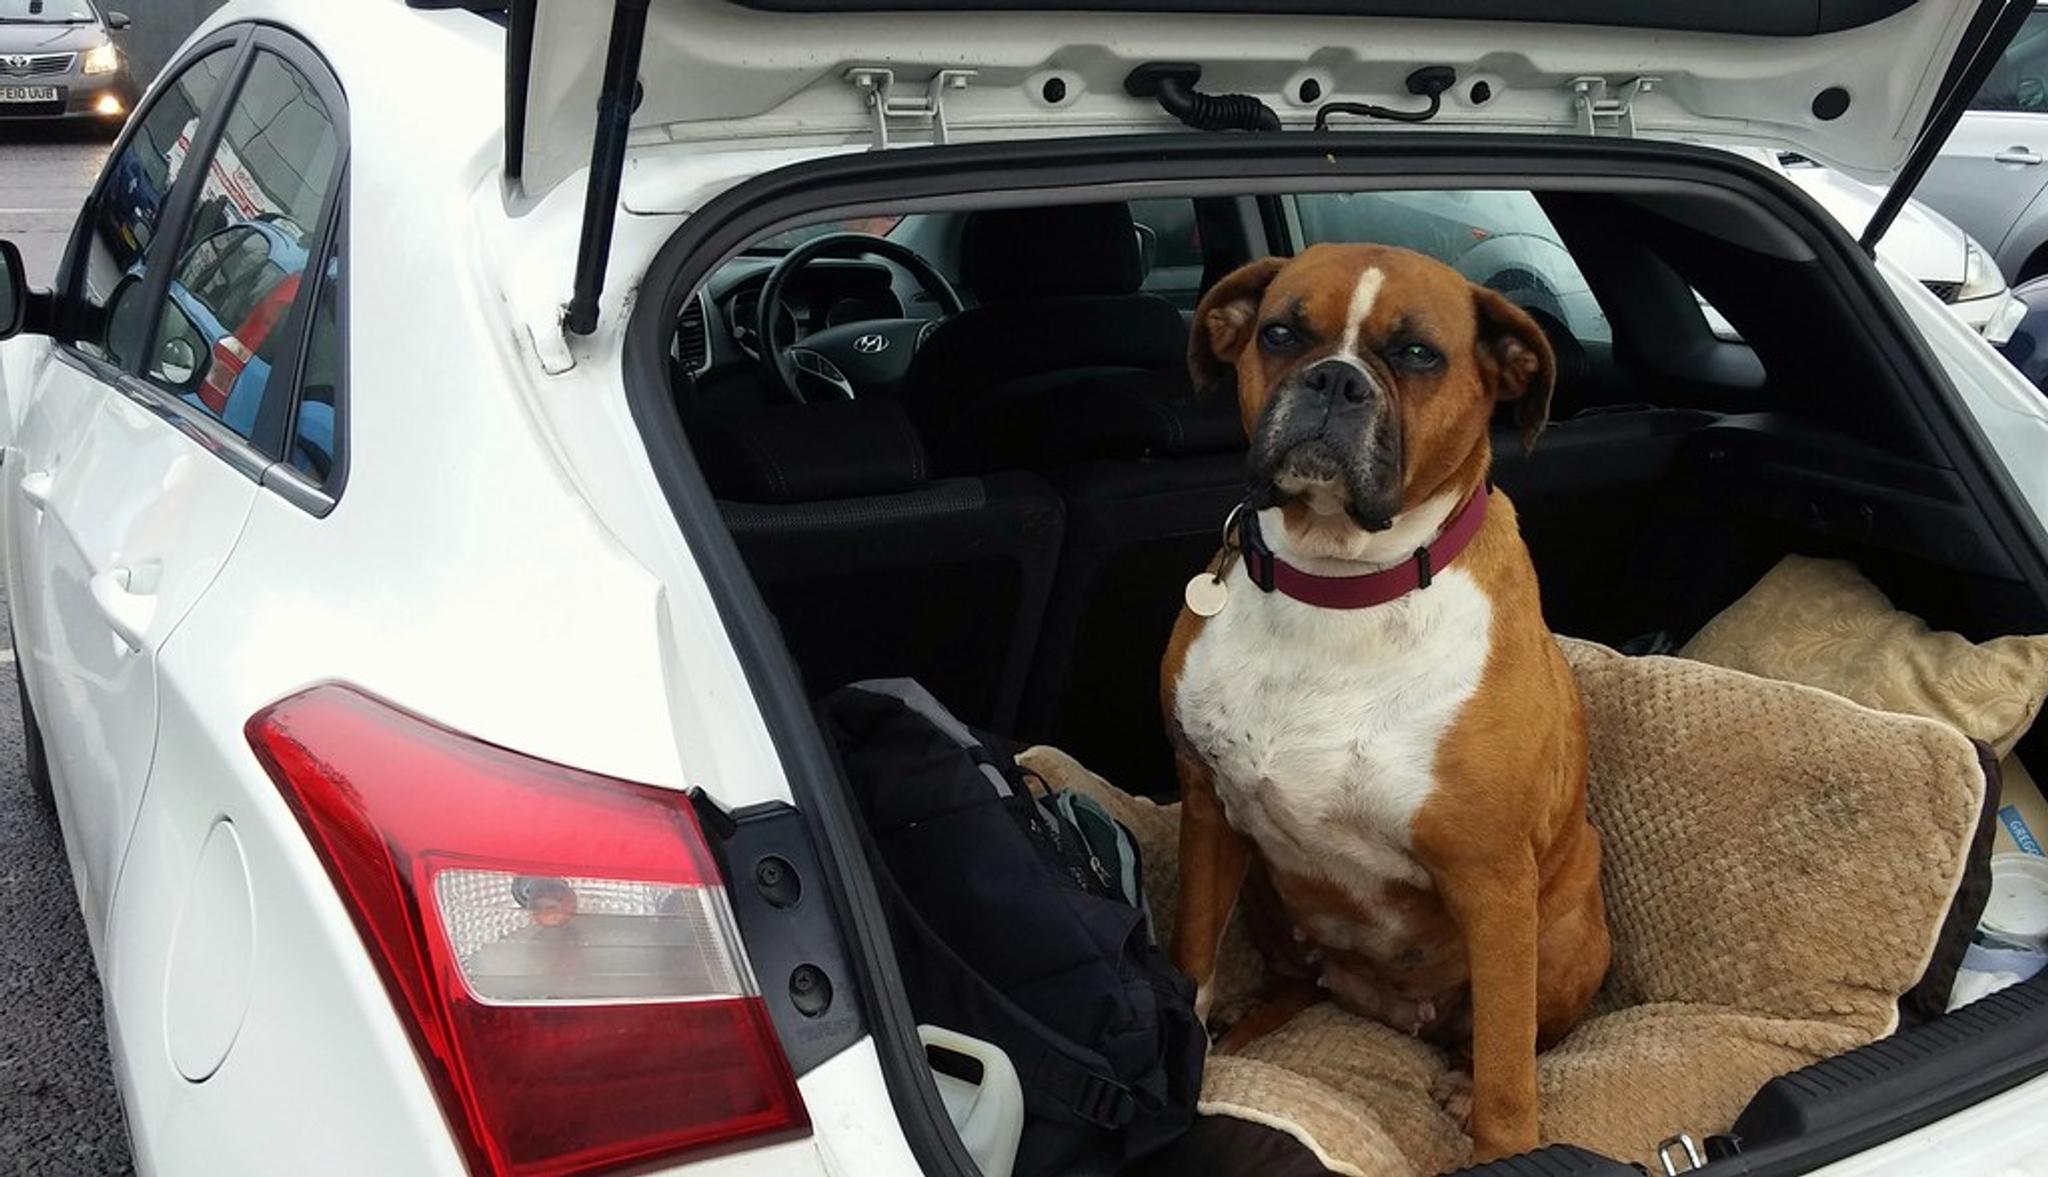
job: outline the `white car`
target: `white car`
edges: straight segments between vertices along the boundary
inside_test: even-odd
[[[1878,256],[1917,277],[1957,318],[1985,335],[1994,346],[2006,344],[2025,317],[2026,307],[2014,294],[1986,249],[1952,222],[1918,200],[1907,201],[1878,245]],[[1853,234],[1869,223],[1885,194],[1885,189],[1850,177],[1794,154],[1751,148],[1735,152],[1783,174]],[[1741,335],[1704,299],[1701,304],[1718,337],[1733,341]]]
[[[2019,285],[2048,274],[2048,170],[2048,80],[2048,6],[2038,4],[2008,44],[1917,188],[1920,196],[1989,247],[2002,272]]]
[[[1185,326],[1151,294],[1127,201],[1188,201],[1190,231],[1151,244],[1174,283],[1317,239],[1303,211],[1378,190],[1533,192],[1603,312],[1606,339],[1548,321],[1561,357],[1555,426],[1533,455],[1497,446],[1559,630],[1605,640],[1688,633],[1793,547],[1849,555],[1937,626],[1981,636],[2048,629],[2048,407],[1912,273],[1870,257],[1775,172],[1673,139],[1768,145],[1868,179],[1911,165],[1921,126],[1953,117],[1941,80],[1987,33],[1971,0],[1664,6],[1585,0],[1569,25],[1490,1],[1443,20],[1404,3],[1338,0],[1287,16],[1253,0],[1103,1],[1081,13],[1023,0],[933,0],[911,17],[848,0],[540,0],[510,4],[234,0],[196,32],[141,103],[85,209],[54,293],[25,293],[15,253],[0,284],[0,534],[37,772],[52,794],[102,980],[115,1071],[140,1172],[149,1174],[964,1173],[973,1166],[934,1087],[850,809],[806,698],[861,673],[912,672],[968,719],[1063,745],[1123,782],[1159,761],[1156,662],[1181,589],[1242,489],[1241,437],[1174,417],[1126,377],[1176,378]],[[1843,1096],[1876,1104],[1700,1168],[1701,1173],[2020,1173],[2048,1153],[2048,987],[2032,981],[1993,1012],[1952,1014],[1912,1040],[1915,1059]],[[1276,111],[1280,132],[1193,134],[1125,79],[1153,61],[1186,62]],[[1107,378],[1146,410],[1087,427],[1032,421],[1033,392]],[[1331,98],[1435,115],[1420,129],[1316,113]],[[1455,71],[1441,95],[1415,95],[1402,80],[1426,65]],[[886,234],[799,248],[822,223]],[[1742,333],[1715,338],[1694,289]]]
[[[1880,255],[1920,279],[1960,320],[1984,333],[1993,345],[2005,344],[2025,314],[2025,305],[2012,296],[2005,276],[1984,246],[1939,212],[1916,199],[1900,210],[1896,221],[1879,244]],[[1774,152],[1756,152],[1761,162],[1777,167],[1852,233],[1859,233],[1880,204],[1885,188],[1865,183],[1796,156],[1784,157]]]

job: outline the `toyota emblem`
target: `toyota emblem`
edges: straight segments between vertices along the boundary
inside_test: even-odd
[[[877,354],[887,349],[889,345],[889,340],[885,335],[877,333],[869,333],[857,337],[853,342],[853,347],[856,352],[870,355]]]
[[[0,57],[0,63],[4,63],[11,72],[26,72],[31,62],[31,58],[26,55],[17,54]]]

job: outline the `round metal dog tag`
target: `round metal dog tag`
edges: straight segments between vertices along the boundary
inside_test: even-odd
[[[1228,600],[1227,584],[1219,577],[1206,571],[1192,578],[1185,587],[1184,598],[1188,609],[1197,615],[1205,618],[1215,616],[1223,610]]]

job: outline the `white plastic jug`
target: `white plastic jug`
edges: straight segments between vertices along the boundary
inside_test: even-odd
[[[1006,1053],[999,1046],[941,1027],[921,1024],[917,1030],[926,1047],[969,1059],[980,1066],[979,1083],[934,1067],[934,1080],[959,1138],[985,1177],[1011,1177],[1024,1119],[1024,1101],[1018,1076]]]

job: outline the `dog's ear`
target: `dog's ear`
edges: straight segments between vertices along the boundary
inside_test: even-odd
[[[1235,364],[1244,347],[1251,341],[1258,308],[1266,287],[1286,263],[1286,259],[1268,257],[1241,267],[1217,282],[1199,303],[1192,321],[1189,348],[1189,366],[1193,386],[1199,396],[1234,389]]]
[[[1517,400],[1516,416],[1525,449],[1531,449],[1547,423],[1555,382],[1556,360],[1548,338],[1530,315],[1496,291],[1473,285],[1478,327],[1476,349],[1483,378],[1487,381],[1496,401]]]

